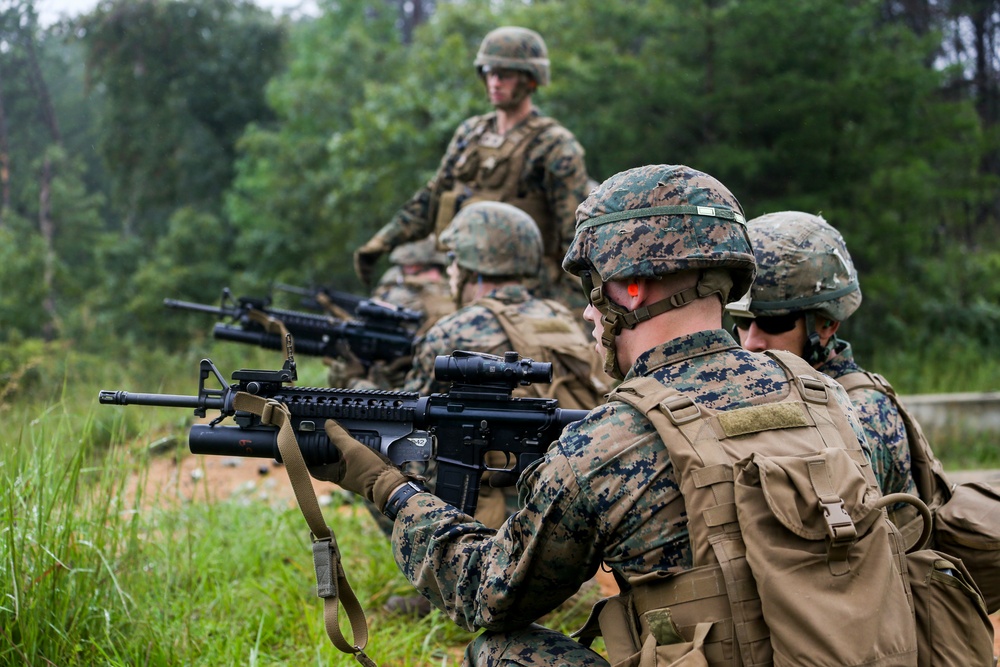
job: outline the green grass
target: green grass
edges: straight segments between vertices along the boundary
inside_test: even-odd
[[[193,394],[197,384],[197,357],[135,354],[125,365],[105,364],[95,358],[50,355],[21,378],[18,390],[8,394],[0,412],[6,424],[0,443],[0,665],[212,665],[356,665],[354,658],[336,650],[325,633],[322,601],[316,597],[309,531],[300,511],[258,502],[178,503],[142,488],[131,494],[129,481],[140,477],[149,464],[148,444],[167,436],[183,441],[192,416],[188,410],[97,405],[99,388]],[[413,592],[394,564],[389,544],[362,505],[340,503],[323,510],[338,537],[345,571],[367,614],[370,636],[367,652],[379,665],[457,665],[472,634],[461,630],[438,612],[419,620],[383,614],[381,607],[391,594]],[[581,626],[590,605],[584,604],[549,618],[550,625],[568,631]],[[275,367],[274,357],[252,351],[247,367]],[[320,385],[325,368],[304,364]],[[219,348],[221,361],[231,363],[237,355]],[[238,366],[218,364],[226,377]],[[346,614],[342,613],[342,631],[350,638]]]

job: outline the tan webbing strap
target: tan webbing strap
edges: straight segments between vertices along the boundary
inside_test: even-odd
[[[335,303],[323,292],[318,292],[315,299],[329,314],[338,319],[347,321],[353,319],[353,315]]]
[[[827,447],[845,448],[860,465],[869,485],[877,487],[877,481],[870,460],[865,456],[857,437],[848,420],[845,412],[833,398],[825,386],[822,391],[826,398],[821,398],[820,386],[824,383],[817,377],[819,373],[797,355],[781,351],[769,351],[764,352],[784,368],[785,372],[796,380],[793,386],[798,390],[814,420],[824,442]],[[859,458],[856,452],[861,453]]]
[[[248,311],[248,318],[258,323],[269,333],[276,333],[286,340],[289,333],[283,322],[258,309],[252,309]]]
[[[262,424],[279,426],[277,444],[300,510],[306,520],[313,537],[313,556],[317,579],[317,594],[324,599],[324,615],[327,634],[335,646],[343,652],[351,654],[365,667],[376,667],[375,663],[363,652],[368,640],[368,630],[364,612],[346,577],[335,536],[331,528],[326,524],[312,485],[307,467],[291,425],[291,415],[286,405],[278,401],[238,391],[234,398],[234,408],[259,416]],[[338,615],[340,602],[347,613],[354,641],[350,644],[343,636],[339,628]]]
[[[850,548],[857,542],[858,533],[855,524],[845,509],[843,499],[836,494],[830,472],[824,459],[815,458],[808,461],[808,468],[810,481],[819,499],[824,515],[830,540],[827,547],[827,561],[831,572],[835,577],[850,573],[850,566],[847,560]]]

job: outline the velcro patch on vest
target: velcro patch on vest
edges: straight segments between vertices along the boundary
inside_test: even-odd
[[[568,323],[555,319],[547,319],[532,322],[532,328],[534,332],[539,334],[552,333],[570,333],[572,330]]]
[[[719,413],[717,419],[726,437],[734,437],[769,430],[807,426],[811,423],[802,404],[797,402],[790,403],[779,403],[748,407]]]

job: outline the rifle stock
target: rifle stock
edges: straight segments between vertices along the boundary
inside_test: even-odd
[[[354,437],[398,466],[411,462],[437,461],[436,495],[470,515],[474,514],[483,473],[488,471],[508,473],[496,477],[514,481],[529,464],[541,457],[565,426],[584,417],[588,411],[560,409],[555,399],[512,397],[514,387],[551,379],[551,364],[519,358],[515,352],[502,357],[460,351],[436,358],[436,378],[454,383],[447,393],[424,396],[409,392],[400,392],[290,387],[285,384],[295,380],[294,362],[289,360],[281,371],[238,370],[232,374],[233,383],[227,385],[210,359],[202,360],[198,396],[139,394],[122,391],[100,391],[100,404],[161,406],[194,408],[197,415],[204,417],[208,408],[221,413],[212,423],[191,426],[188,446],[194,454],[280,459],[275,426],[261,424],[257,416],[233,409],[235,392],[242,391],[285,403],[291,412],[292,426],[307,465],[337,462],[340,454],[325,435],[324,421],[334,418]],[[508,455],[508,466],[492,469],[485,460],[489,451]],[[206,386],[206,379],[214,376],[221,386],[218,390]],[[226,417],[234,418],[236,426],[219,424]]]

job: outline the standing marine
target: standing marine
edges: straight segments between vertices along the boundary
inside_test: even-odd
[[[495,29],[484,37],[473,65],[484,84],[494,111],[467,119],[457,128],[434,176],[407,201],[394,217],[354,254],[355,269],[363,284],[370,284],[375,263],[383,255],[403,243],[441,232],[462,208],[477,201],[498,201],[508,203],[528,213],[541,230],[544,249],[539,296],[550,296],[579,307],[579,289],[560,270],[561,259],[573,237],[574,211],[587,194],[590,184],[584,160],[584,150],[571,132],[552,118],[544,115],[532,103],[532,94],[550,81],[550,64],[545,43],[537,32],[521,27],[508,26]]]

